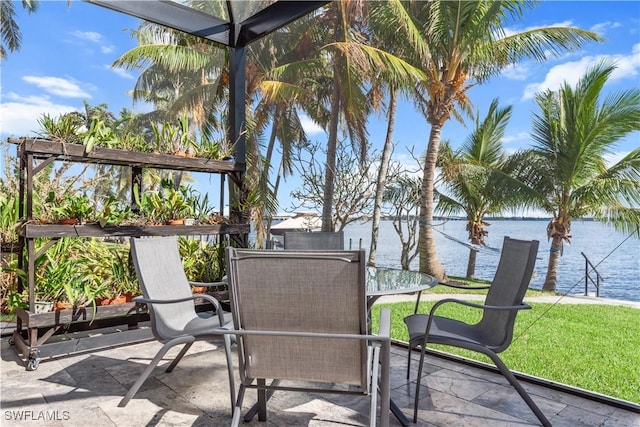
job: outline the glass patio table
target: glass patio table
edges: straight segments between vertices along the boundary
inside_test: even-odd
[[[366,293],[367,299],[367,308],[370,311],[374,303],[381,297],[386,295],[407,294],[417,294],[414,312],[417,312],[418,307],[422,291],[430,288],[434,286],[438,283],[437,279],[427,274],[414,271],[381,267],[367,267]],[[390,409],[393,414],[403,426],[408,426],[412,424],[391,398],[390,405]]]
[[[386,295],[407,294],[413,294],[417,293],[416,306],[416,311],[420,300],[421,292],[427,289],[434,287],[438,282],[434,277],[424,273],[413,271],[383,267],[367,267],[366,294],[367,295],[368,309],[370,310],[373,304],[381,297]]]

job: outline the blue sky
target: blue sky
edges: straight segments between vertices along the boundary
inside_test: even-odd
[[[135,46],[128,30],[136,28],[139,20],[77,0],[73,0],[69,6],[66,1],[41,1],[39,10],[31,15],[26,14],[16,1],[17,18],[23,34],[23,43],[20,51],[9,56],[1,65],[0,120],[0,137],[5,145],[6,138],[33,135],[38,128],[36,119],[44,113],[54,116],[74,110],[81,110],[85,100],[92,105],[106,103],[116,115],[123,107],[136,109],[127,93],[135,84],[136,74],[111,68],[111,64],[123,53]],[[544,63],[527,62],[505,71],[485,85],[472,88],[468,93],[476,109],[484,113],[494,97],[499,97],[501,105],[513,105],[513,115],[504,140],[506,150],[513,151],[530,145],[529,135],[534,107],[532,96],[536,91],[549,88],[556,89],[563,80],[574,83],[590,65],[604,58],[616,59],[618,68],[604,91],[613,92],[640,86],[640,1],[544,1],[528,13],[525,19],[506,29],[510,32],[533,27],[557,25],[573,26],[598,32],[607,40],[602,43],[589,43],[584,49]],[[409,149],[421,154],[426,148],[430,127],[409,102],[402,102],[399,108],[394,139],[397,143],[394,159],[414,166]],[[385,122],[383,116],[373,116],[368,129],[372,146],[381,147],[385,133]],[[451,120],[444,128],[443,136],[457,146],[464,140],[470,129]],[[640,134],[635,133],[618,144],[616,158],[640,145]],[[295,178],[290,178],[281,190],[280,205],[282,212],[290,208],[289,192],[299,184]],[[307,129],[312,140],[322,141],[327,138],[310,123]],[[212,184],[208,179],[199,179],[196,187],[204,192]]]

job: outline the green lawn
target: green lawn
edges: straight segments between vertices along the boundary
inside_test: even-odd
[[[516,321],[513,344],[500,356],[510,369],[556,382],[573,386],[640,404],[640,314],[640,310],[628,307],[588,304],[558,304],[534,303],[531,310],[521,310]],[[406,342],[408,338],[403,318],[413,313],[414,301],[389,304],[376,304],[373,309],[373,324],[377,325],[380,307],[390,307],[392,314],[392,338]],[[478,320],[477,312],[463,306],[449,307],[445,304],[438,312],[439,315],[454,317],[470,323]],[[490,363],[490,359],[482,355],[461,349],[433,345],[437,349]],[[427,313],[434,302],[421,302],[420,312]]]

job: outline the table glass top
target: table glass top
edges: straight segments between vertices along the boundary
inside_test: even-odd
[[[367,296],[378,295],[385,295],[418,292],[432,287],[437,284],[437,280],[428,274],[412,271],[380,267],[367,267]]]

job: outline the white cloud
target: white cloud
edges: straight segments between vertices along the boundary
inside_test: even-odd
[[[605,34],[607,30],[615,28],[618,28],[622,26],[622,24],[618,22],[606,21],[605,22],[594,24],[590,29],[590,31],[603,35]]]
[[[106,54],[112,53],[116,48],[112,45],[105,43],[101,34],[96,32],[88,31],[80,31],[78,30],[71,33],[74,37],[83,41],[87,41],[92,43],[99,44],[101,53]]]
[[[77,31],[72,32],[72,35],[80,39],[90,41],[96,43],[100,43],[100,42],[102,38],[101,34],[96,32],[86,32],[77,30]]]
[[[564,81],[573,87],[589,68],[593,66],[597,63],[604,60],[613,61],[616,67],[609,79],[610,82],[621,79],[630,78],[637,76],[640,69],[640,43],[633,46],[630,54],[626,55],[609,55],[585,56],[578,61],[574,61],[554,66],[550,69],[542,82],[532,83],[526,86],[523,95],[523,100],[532,99],[537,92],[548,90],[557,90]]]
[[[83,90],[74,82],[62,78],[49,76],[23,76],[22,79],[26,82],[34,85],[53,95],[70,98],[91,98],[91,95],[87,92]]]
[[[0,133],[3,137],[8,136],[18,137],[27,136],[34,136],[39,128],[37,120],[45,113],[52,117],[57,117],[62,114],[78,110],[74,106],[53,103],[48,96],[40,96],[22,97],[14,93],[7,93],[3,101],[0,105]]]
[[[512,80],[522,81],[527,79],[530,74],[530,70],[528,66],[524,64],[514,64],[502,70],[501,75],[506,78]]]
[[[322,133],[324,133],[324,129],[320,126],[309,117],[303,114],[301,117],[301,124],[307,136]]]
[[[512,135],[508,135],[503,137],[502,139],[502,143],[505,144],[511,144],[519,142],[530,142],[530,136],[529,132],[524,131]]]

